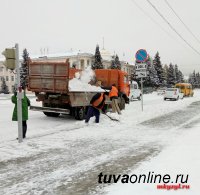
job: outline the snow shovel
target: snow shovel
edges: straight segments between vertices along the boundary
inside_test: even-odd
[[[101,113],[107,116],[109,118],[114,121],[118,121],[119,123],[119,120],[111,117],[105,113]]]

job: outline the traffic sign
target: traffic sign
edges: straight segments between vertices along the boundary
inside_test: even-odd
[[[146,65],[147,67],[146,63],[139,63],[135,65],[135,69],[137,70],[146,69]]]
[[[145,62],[147,60],[148,56],[148,55],[145,49],[141,49],[137,51],[135,55],[136,61],[139,62]]]
[[[136,78],[143,78],[147,77],[147,71],[145,70],[136,70]]]

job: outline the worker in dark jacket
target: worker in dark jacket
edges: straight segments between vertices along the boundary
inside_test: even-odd
[[[95,122],[98,123],[99,123],[100,114],[100,110],[102,110],[102,112],[105,112],[105,101],[106,97],[104,96],[108,95],[108,92],[103,92],[105,93],[98,93],[95,95],[93,97],[90,102],[91,106],[89,106],[87,114],[85,121],[85,123],[88,123],[91,117],[95,116],[96,117]]]
[[[26,138],[27,127],[28,113],[28,106],[30,106],[30,101],[25,94],[25,90],[23,93],[24,93],[24,97],[22,99],[22,126],[23,134],[23,138]],[[17,106],[17,92],[14,92],[14,94],[11,98],[12,103],[16,104],[15,105],[13,112],[12,119],[12,121],[18,121]]]

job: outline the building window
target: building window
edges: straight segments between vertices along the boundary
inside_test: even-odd
[[[85,66],[84,65],[84,60],[81,60],[81,70],[84,70]]]
[[[89,60],[87,60],[87,66],[89,66]]]
[[[14,81],[14,76],[11,76],[11,81]]]
[[[0,67],[0,72],[3,72],[3,67]]]
[[[6,77],[6,81],[9,81],[9,77],[7,75]]]

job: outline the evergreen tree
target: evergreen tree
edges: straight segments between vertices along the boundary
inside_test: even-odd
[[[159,81],[159,85],[164,85],[164,78],[163,69],[160,59],[159,53],[157,52],[154,58],[153,63],[155,68],[157,72],[157,74]]]
[[[200,85],[200,76],[199,72],[197,73],[196,74],[196,87],[198,87],[199,89]]]
[[[7,94],[9,93],[8,86],[7,87],[5,79],[3,76],[2,78],[1,91],[2,93]]]
[[[167,86],[168,74],[169,68],[167,64],[165,64],[163,68],[163,72],[164,78],[165,81],[164,86]]]
[[[115,63],[115,55],[112,56],[112,57],[110,69],[117,69],[117,67]]]
[[[178,83],[182,83],[186,81],[184,81],[184,76],[182,72],[179,70],[178,73],[179,77],[178,75],[179,78]]]
[[[175,77],[174,70],[174,66],[170,63],[168,71],[167,79],[168,78],[167,82],[168,86],[172,87],[175,83]]]
[[[155,69],[152,58],[150,56],[146,62],[147,66],[147,74],[148,72],[147,78],[143,79],[146,81],[144,81],[144,85],[148,87],[154,87],[159,85],[159,80],[157,75],[157,71]]]
[[[188,82],[192,84],[193,88],[197,87],[198,85],[198,78],[196,77],[198,77],[195,71],[195,69],[192,74],[189,75],[189,77]]]
[[[121,63],[117,54],[115,58],[115,63],[117,67],[117,69],[121,70]]]
[[[28,69],[29,53],[27,51],[26,47],[23,51],[23,56],[22,54],[23,59],[22,64],[20,70],[20,82],[22,87],[26,88],[26,87],[28,83],[27,76],[28,78]]]
[[[93,70],[96,69],[103,69],[102,59],[99,48],[99,45],[97,44],[96,48],[95,57],[94,55],[95,59],[93,66],[92,64],[92,68]]]
[[[175,79],[175,83],[178,83],[180,81],[179,74],[178,66],[177,63],[174,67],[174,71]]]
[[[114,58],[115,59],[111,61],[111,67],[109,68],[113,69],[117,69],[121,70],[121,61],[120,63],[119,58],[117,54]]]

